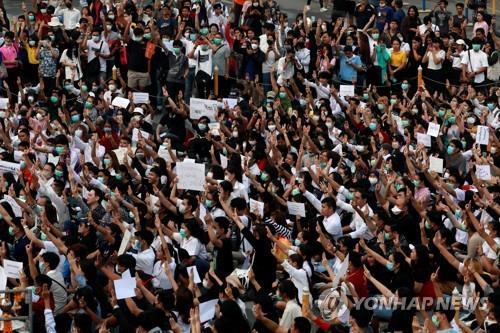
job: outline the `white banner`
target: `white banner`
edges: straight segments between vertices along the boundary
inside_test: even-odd
[[[216,120],[217,108],[222,107],[221,103],[215,100],[210,100],[194,98],[190,98],[190,119],[199,119],[203,116],[207,116],[213,123]]]

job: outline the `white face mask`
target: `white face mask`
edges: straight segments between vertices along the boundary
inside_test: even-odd
[[[375,177],[369,177],[369,180],[370,184],[375,185],[378,181],[379,180]]]
[[[237,132],[239,131],[233,131],[232,134],[233,138],[238,138],[239,133]]]
[[[254,50],[258,49],[258,44],[252,44],[252,49]]]
[[[202,283],[202,284],[205,289],[209,289],[210,288],[209,283],[205,278]]]
[[[273,132],[274,130],[275,132],[276,126],[274,125],[269,125],[268,127],[269,131]]]
[[[79,137],[80,138],[82,137],[83,131],[81,129],[77,129],[76,131],[75,129],[75,136]]]
[[[116,85],[112,84],[111,83],[108,87],[111,92],[114,92],[116,89]]]
[[[184,214],[186,212],[186,208],[184,204],[181,204],[178,209],[179,209],[179,213]]]
[[[391,209],[391,210],[394,215],[399,215],[402,211],[399,207],[395,206]]]
[[[212,178],[213,180],[213,173],[212,172],[208,172],[207,175],[208,178]]]

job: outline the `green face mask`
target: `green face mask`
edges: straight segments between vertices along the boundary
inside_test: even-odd
[[[369,94],[368,93],[364,93],[363,96],[363,98],[365,101],[369,99]]]
[[[378,102],[377,107],[380,111],[384,110],[385,106],[384,104],[380,103],[379,104]]]
[[[182,238],[186,238],[187,235],[184,229],[180,229],[179,233]]]
[[[294,188],[291,193],[292,193],[292,196],[296,196],[300,194],[300,190],[298,188]]]
[[[445,114],[445,110],[441,109],[438,111],[438,115],[441,119]]]
[[[279,92],[279,97],[282,99],[286,98],[286,94],[287,96],[286,92]]]
[[[456,123],[456,117],[454,116],[452,116],[447,119],[447,120],[450,125],[452,125]]]
[[[397,103],[397,99],[390,99],[390,103],[391,105],[395,105]]]
[[[266,173],[261,173],[260,175],[260,179],[265,182],[268,181],[269,177],[270,176]]]
[[[144,39],[147,40],[151,40],[152,36],[151,37],[151,33],[144,33]]]
[[[51,95],[50,100],[53,104],[56,104],[58,101],[58,97],[56,96],[52,96]]]
[[[416,187],[418,187],[420,185],[420,181],[418,180],[412,180],[413,185]]]
[[[406,83],[402,83],[401,86],[402,90],[406,91],[407,89],[408,91],[409,85]]]
[[[59,146],[55,148],[56,153],[59,155],[63,153],[64,153],[64,147],[61,147]]]
[[[173,48],[173,50],[175,55],[179,55],[180,53],[180,48],[177,47]]]
[[[200,34],[205,35],[207,35],[209,31],[208,32],[208,28],[204,28],[200,29]]]
[[[90,102],[85,102],[84,106],[86,110],[87,109],[91,109],[93,108],[93,104]]]
[[[478,52],[480,50],[481,46],[480,44],[473,44],[472,47],[475,52]]]
[[[222,43],[222,39],[218,38],[214,38],[213,41],[214,44],[216,45],[220,45]]]
[[[9,230],[8,228],[9,235],[13,236],[14,234],[14,230],[12,226],[9,226]]]
[[[56,169],[54,172],[54,174],[56,178],[60,178],[63,177],[63,171]]]
[[[404,128],[408,127],[409,125],[409,121],[407,120],[402,120],[401,123]]]
[[[429,222],[428,221],[425,221],[424,225],[425,223],[425,228],[429,230],[430,228],[431,230],[431,226]]]
[[[86,85],[82,85],[81,87],[81,91],[85,93],[88,92],[88,87]]]
[[[379,34],[377,33],[373,33],[372,36],[373,40],[378,40],[379,38]]]
[[[120,174],[116,174],[115,176],[116,180],[120,181],[122,179],[122,175]]]
[[[189,39],[194,42],[196,39],[196,34],[195,33],[191,33],[189,36]]]

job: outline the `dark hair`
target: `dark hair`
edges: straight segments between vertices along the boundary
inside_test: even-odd
[[[334,210],[336,209],[336,203],[334,199],[330,197],[325,197],[321,202],[321,203],[326,205]]]
[[[223,232],[227,232],[229,228],[230,224],[230,222],[227,217],[223,216],[219,216],[214,219],[214,222],[218,224],[219,227],[225,231]]]
[[[76,313],[74,317],[74,326],[78,328],[80,332],[85,333],[91,333],[92,331],[92,321],[89,315],[85,313]]]
[[[282,280],[278,286],[278,289],[281,295],[285,295],[290,299],[294,300],[297,296],[297,289],[293,282],[290,280]]]
[[[311,330],[311,324],[307,318],[300,316],[302,317],[298,317],[294,318],[294,326],[296,330],[298,330],[299,333],[309,333]]]
[[[48,265],[50,270],[52,270],[56,269],[59,264],[60,260],[59,256],[56,253],[52,252],[46,252],[41,255],[41,256],[44,262],[46,262]]]

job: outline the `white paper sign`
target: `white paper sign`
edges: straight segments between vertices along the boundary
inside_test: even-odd
[[[215,306],[218,302],[218,299],[215,299],[199,304],[199,308],[200,322],[203,323],[208,321],[214,318],[215,312]]]
[[[422,144],[426,147],[431,147],[431,136],[426,134],[421,133],[417,133],[417,143]]]
[[[47,162],[49,163],[53,163],[51,164],[57,165],[59,162],[60,157],[58,156],[54,156],[54,155],[50,153],[48,154],[48,158]]]
[[[216,136],[220,136],[220,123],[209,123],[208,126],[212,135]]]
[[[476,143],[486,145],[488,145],[489,141],[489,131],[488,127],[484,126],[477,126],[476,141]]]
[[[249,203],[250,207],[250,212],[254,212],[257,211],[260,217],[263,217],[264,215],[264,202],[262,202],[252,199],[251,198]]]
[[[115,154],[119,163],[122,164],[125,156],[127,156],[128,151],[127,148],[124,148],[122,147],[114,150],[113,151]]]
[[[194,98],[190,98],[190,119],[199,119],[203,116],[207,116],[210,120],[210,121],[214,122],[216,117],[218,107],[221,107],[221,103],[215,100],[210,100]]]
[[[237,105],[238,101],[238,99],[234,98],[223,98],[223,103],[226,103],[226,101],[229,108],[233,108]]]
[[[304,203],[301,203],[288,201],[287,204],[288,210],[290,215],[305,217],[306,215],[305,211],[305,207]]]
[[[427,135],[434,137],[438,137],[439,135],[440,129],[440,125],[432,122],[430,122],[428,126]]]
[[[355,92],[355,88],[354,85],[340,85],[339,90],[339,96],[342,97],[351,97],[355,95],[354,90]]]
[[[117,300],[135,297],[136,279],[134,278],[123,278],[121,279],[115,280],[113,281],[115,290],[116,298]]]
[[[191,266],[186,268],[189,276],[193,275],[193,280],[195,284],[201,283],[201,280],[197,269],[196,266]]]
[[[487,180],[485,181],[491,180],[491,170],[490,165],[476,165],[476,177],[481,180]]]
[[[4,259],[3,262],[3,266],[5,275],[9,278],[13,278],[18,279],[19,277],[19,272],[23,270],[23,262],[12,261],[10,260]]]
[[[443,173],[444,162],[443,159],[434,157],[435,156],[430,156],[429,163],[429,171],[433,171],[439,173]]]
[[[136,104],[147,104],[150,102],[148,93],[138,92],[133,92],[133,103]]]
[[[7,109],[8,108],[9,100],[8,98],[0,98],[0,109],[3,110]]]
[[[228,164],[228,160],[227,157],[222,154],[219,154],[220,158],[220,160],[222,168],[226,169]]]
[[[132,141],[134,142],[138,142],[139,138],[139,129],[135,128],[134,128],[132,132]],[[148,139],[150,135],[149,133],[144,131],[140,130],[141,135],[144,139]]]
[[[0,267],[0,290],[4,290],[6,289],[7,281],[7,276],[5,275],[5,271],[3,267],[1,265]]]
[[[343,278],[346,274],[348,269],[349,263],[349,254],[347,254],[347,255],[342,262],[340,267],[336,274],[332,283],[332,288],[336,288],[337,287],[339,283],[341,278]]]
[[[112,101],[112,106],[114,106],[120,108],[127,108],[130,103],[131,102],[127,99],[122,97],[115,97]]]
[[[125,253],[127,247],[130,241],[131,237],[132,236],[130,231],[127,229],[126,229],[119,248],[118,255],[123,255],[121,254]]]
[[[178,189],[183,189],[199,191],[204,191],[205,177],[205,165],[196,163],[188,162],[181,162],[176,164],[176,172],[179,178]]]
[[[18,170],[20,170],[20,163],[15,163],[3,161],[0,161],[0,172],[6,172],[17,173]]]
[[[169,149],[159,148],[158,153],[157,151],[158,157],[162,158],[166,161],[169,162],[173,162],[173,160],[168,150]],[[174,155],[176,155],[176,150],[171,150]]]

